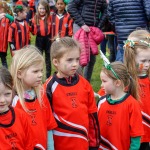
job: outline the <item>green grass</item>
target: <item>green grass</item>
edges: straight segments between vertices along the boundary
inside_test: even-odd
[[[102,64],[102,62],[99,55],[96,56],[96,61],[92,75],[91,82],[91,84],[95,92],[99,92],[98,91],[100,87],[101,82],[100,79],[100,71]],[[7,61],[9,67],[11,63],[11,56],[10,51],[8,48],[7,57]],[[33,44],[34,46],[35,40],[35,36],[32,36],[31,34],[31,44]],[[43,81],[45,81],[45,70],[44,73]],[[53,67],[52,68],[52,73],[55,71]],[[1,66],[1,61],[0,64]]]

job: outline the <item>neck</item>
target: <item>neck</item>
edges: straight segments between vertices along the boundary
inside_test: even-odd
[[[59,14],[63,14],[64,12],[64,10],[60,11],[58,10],[57,14],[58,13]]]
[[[124,91],[120,90],[116,90],[115,93],[111,94],[111,99],[114,100],[118,100],[122,98],[126,93]]]

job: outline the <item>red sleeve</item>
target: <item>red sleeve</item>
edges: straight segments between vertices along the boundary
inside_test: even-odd
[[[68,26],[69,29],[68,36],[72,37],[73,33],[73,21],[70,16],[69,20],[70,18]]]
[[[99,92],[98,90],[98,94],[101,96],[104,96],[105,94],[105,90],[103,88],[100,88]]]
[[[98,148],[96,149],[98,149],[100,142],[100,132],[98,120],[98,116],[97,113],[91,113],[93,114],[89,114],[89,146],[91,150],[94,149]]]
[[[48,100],[46,92],[43,92],[43,98],[44,104],[46,107],[46,112],[47,122],[47,126],[48,130],[51,130],[57,127],[57,124],[54,118],[51,108],[49,100]]]
[[[15,29],[15,28],[10,25],[9,27],[8,36],[8,42],[14,42]]]
[[[97,110],[96,101],[94,96],[94,92],[91,85],[88,83],[87,87],[88,85],[89,95],[88,106],[89,110],[88,108],[89,111],[89,115],[91,113],[97,112]]]

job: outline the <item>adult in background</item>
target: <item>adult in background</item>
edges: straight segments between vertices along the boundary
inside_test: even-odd
[[[92,26],[97,27],[101,29],[105,21],[107,14],[107,7],[106,0],[70,0],[70,1],[68,4],[68,5],[67,9],[74,21],[73,27],[73,31],[74,35],[81,27],[85,32],[90,32],[90,28],[88,27]],[[96,59],[96,55],[90,54],[90,61],[86,67],[84,69],[84,76],[90,83],[90,81],[92,74],[94,66]],[[100,16],[100,11],[102,14],[101,18]]]
[[[135,0],[137,1],[129,0],[109,0],[108,11],[109,20],[115,27],[115,31],[117,35],[118,45],[118,49],[116,59],[116,61],[123,61],[123,56],[124,52],[123,47],[123,41],[125,41],[130,33],[135,30],[135,29],[140,28],[148,29],[148,24],[150,20],[150,1],[148,0]]]

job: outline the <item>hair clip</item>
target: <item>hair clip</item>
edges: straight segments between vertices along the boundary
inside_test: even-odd
[[[132,40],[128,40],[124,41],[124,47],[127,48],[134,48],[135,44],[136,43]]]
[[[17,5],[16,8],[20,10],[24,9],[23,8],[21,5]]]
[[[143,43],[149,47],[150,47],[150,43],[146,42],[148,41],[140,40],[141,43]]]
[[[102,60],[103,58],[104,66],[108,71],[109,69],[118,80],[119,78],[118,76],[111,66],[110,62],[109,61],[106,57],[100,49],[100,53]]]

